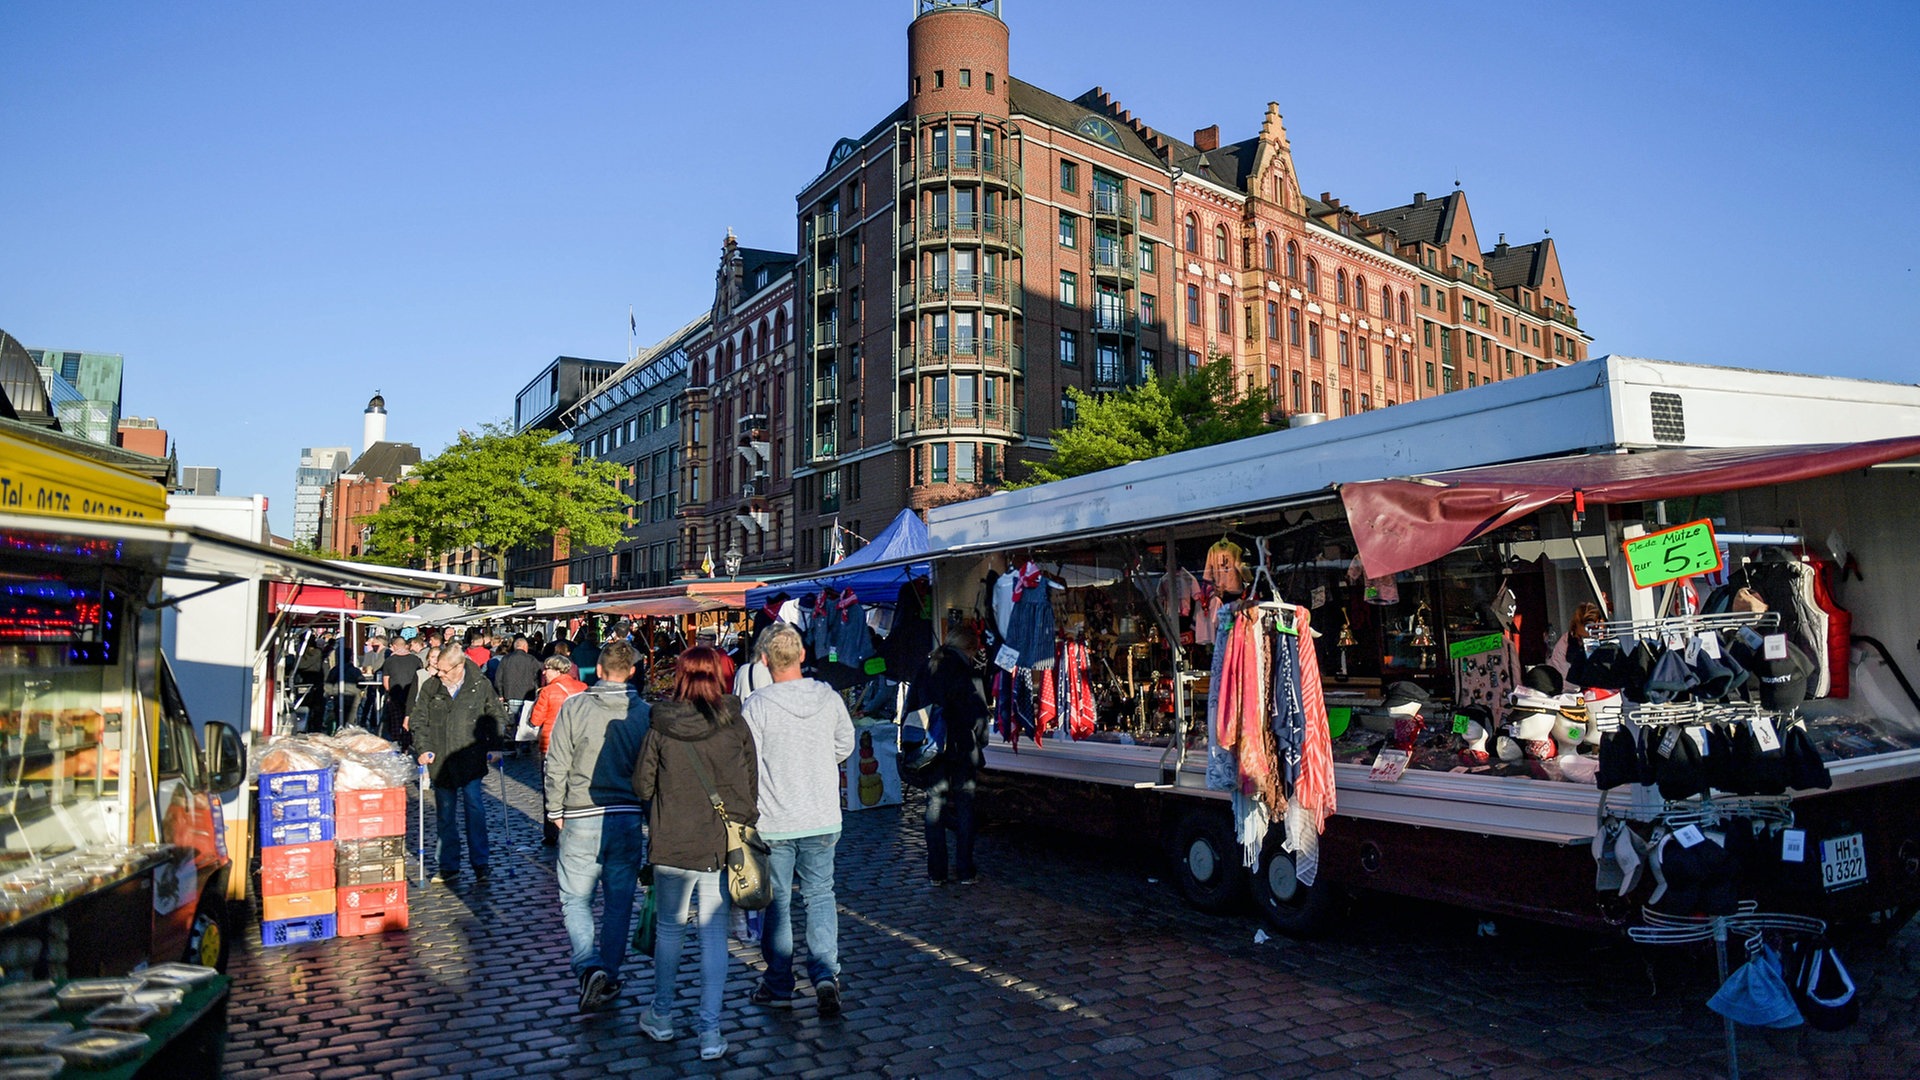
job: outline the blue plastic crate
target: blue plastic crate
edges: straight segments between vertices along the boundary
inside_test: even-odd
[[[285,946],[334,938],[338,932],[335,914],[326,914],[263,922],[261,926],[262,944],[267,947]]]
[[[307,821],[333,817],[335,807],[334,796],[326,793],[278,796],[271,796],[263,793],[260,798],[259,818],[264,823]]]
[[[331,796],[333,789],[333,774],[331,769],[260,774],[259,779],[259,789],[262,799],[309,795],[322,795]]]
[[[311,843],[332,840],[334,836],[334,822],[330,813],[327,817],[300,821],[262,821],[261,826],[262,845],[267,846],[276,846]]]

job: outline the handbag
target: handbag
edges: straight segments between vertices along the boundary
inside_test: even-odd
[[[736,822],[729,818],[705,765],[689,743],[681,743],[715,811],[726,830],[725,880],[729,897],[733,905],[744,910],[760,910],[769,906],[773,897],[769,870],[770,846],[759,834],[755,826]]]
[[[517,726],[513,741],[521,743],[537,741],[540,730],[529,722],[530,714],[534,703],[527,700],[515,703],[517,714]]]
[[[897,768],[902,781],[919,789],[928,789],[943,778],[941,763],[945,743],[944,720],[938,705],[929,705],[907,713],[898,730]]]
[[[658,913],[657,899],[653,888],[654,868],[650,863],[639,870],[638,882],[642,891],[642,902],[636,918],[632,946],[636,952],[650,956],[654,953],[656,937]]]

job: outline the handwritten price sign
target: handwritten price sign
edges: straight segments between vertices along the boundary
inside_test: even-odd
[[[1643,590],[1685,577],[1715,572],[1721,568],[1722,560],[1710,519],[1703,519],[1626,541],[1623,545],[1634,585]]]

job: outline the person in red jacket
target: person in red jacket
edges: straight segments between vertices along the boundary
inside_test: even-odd
[[[545,772],[553,725],[561,705],[566,699],[587,689],[586,685],[574,675],[573,663],[566,653],[561,652],[547,658],[542,665],[543,686],[536,698],[527,723],[539,730],[538,746],[543,792],[545,788]],[[554,847],[558,841],[558,830],[543,812],[543,844]]]

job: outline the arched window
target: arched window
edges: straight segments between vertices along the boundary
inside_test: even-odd
[[[740,349],[744,362],[750,362],[754,356],[755,339],[753,330],[750,326],[743,331]]]
[[[786,317],[783,309],[776,312],[774,323],[774,333],[776,345],[784,345],[788,339],[788,331]]]
[[[1367,288],[1364,276],[1356,275],[1355,282],[1355,302],[1361,313],[1366,315],[1368,302]]]
[[[1336,270],[1336,303],[1348,303],[1348,284],[1346,272],[1342,268]]]
[[[1383,285],[1381,289],[1381,299],[1380,312],[1383,319],[1391,319],[1393,314],[1392,293],[1388,286]]]
[[[1269,273],[1277,272],[1276,236],[1269,231],[1265,236],[1263,243],[1263,267]]]
[[[1297,279],[1299,275],[1299,257],[1297,245],[1292,241],[1287,241],[1285,248],[1285,275],[1291,279]]]
[[[763,317],[758,324],[758,332],[756,336],[759,346],[759,354],[763,356],[772,348],[772,341],[769,334],[767,320]]]
[[[1213,257],[1220,262],[1226,262],[1229,258],[1229,236],[1227,228],[1223,225],[1218,225],[1215,230],[1214,237],[1214,246]]]
[[[1185,217],[1183,228],[1183,246],[1186,251],[1192,253],[1197,253],[1197,218],[1191,213]]]
[[[1407,293],[1401,292],[1398,298],[1398,308],[1399,322],[1404,325],[1410,325],[1409,310],[1409,298]]]
[[[1310,256],[1306,261],[1305,287],[1308,294],[1318,295],[1318,274],[1317,261]]]

